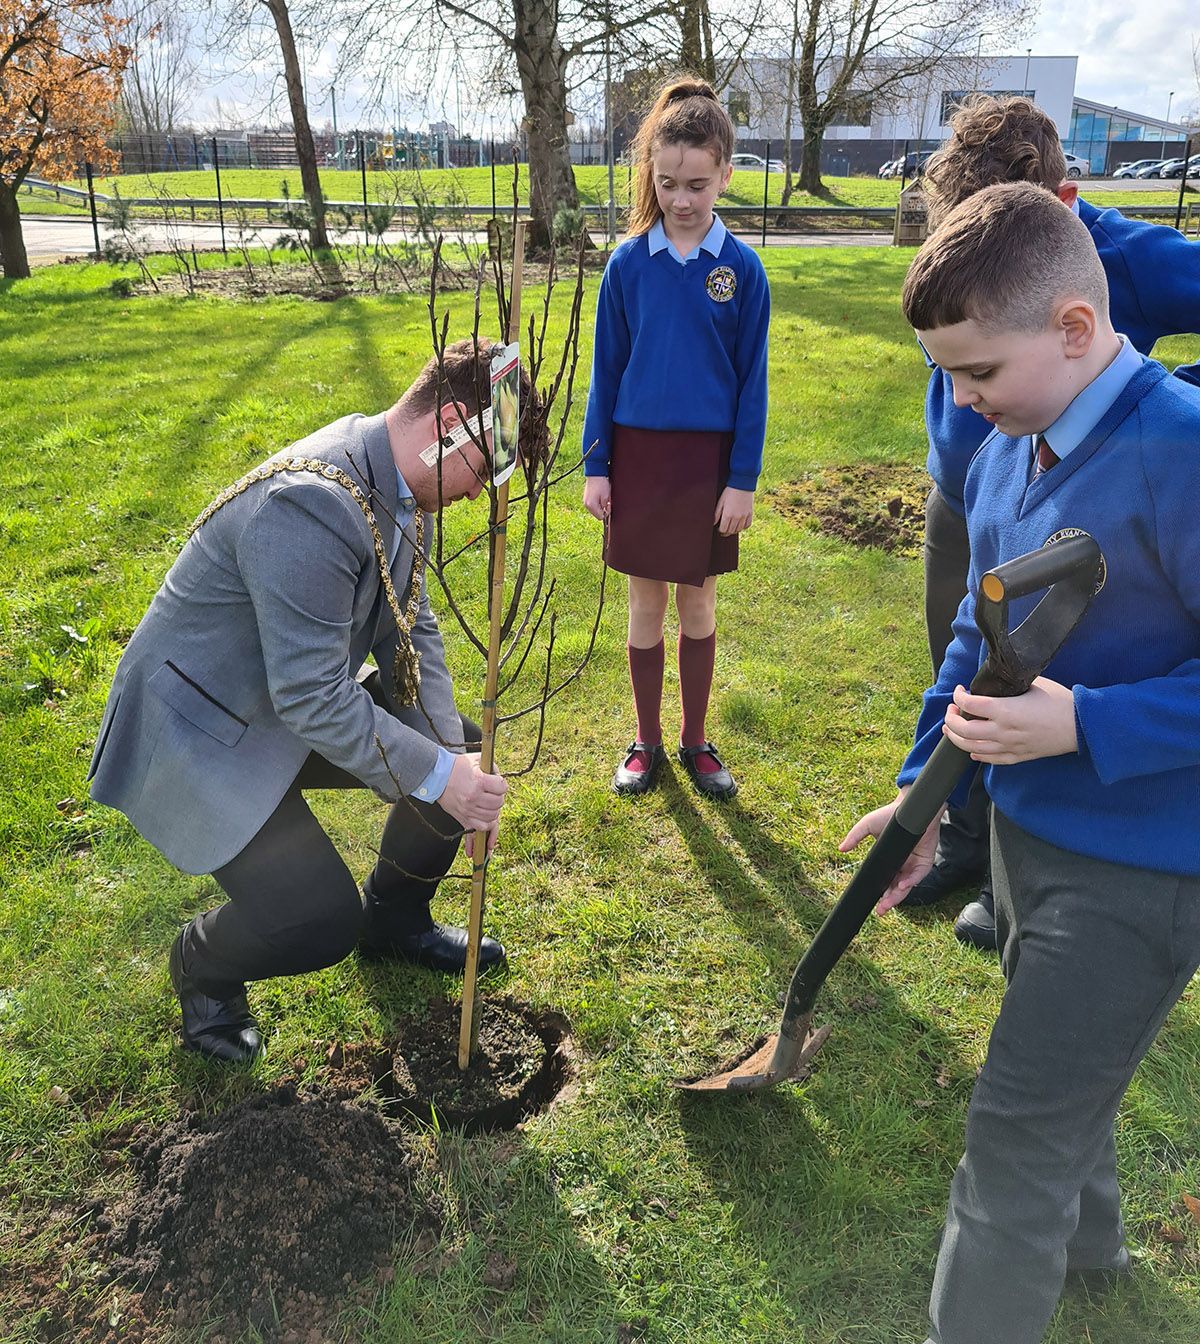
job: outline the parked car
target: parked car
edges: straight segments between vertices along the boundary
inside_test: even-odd
[[[1161,160],[1149,159],[1144,159],[1123,164],[1114,172],[1113,177],[1119,179],[1126,179],[1135,177],[1140,170],[1161,163]]]
[[[1164,166],[1171,161],[1162,159],[1152,162],[1135,173],[1137,179],[1157,178],[1161,176],[1161,171]]]
[[[1183,176],[1185,159],[1179,158],[1164,165],[1160,175],[1164,178],[1179,178]],[[1200,154],[1191,157],[1187,162],[1187,173],[1189,178],[1200,173]]]
[[[734,168],[761,172],[765,169],[770,172],[785,172],[784,164],[781,160],[775,159],[767,160],[760,156],[752,153],[743,152],[733,154],[731,161]]]
[[[894,170],[898,168],[901,162],[900,157],[887,161],[881,165],[877,171],[877,178],[889,178],[894,175]]]
[[[1067,169],[1067,178],[1072,179],[1079,179],[1090,175],[1090,160],[1070,153],[1065,153]]]
[[[906,155],[892,161],[879,170],[879,176],[883,177],[896,178],[900,177],[909,178],[916,175],[919,167],[923,167],[935,151],[911,151]]]

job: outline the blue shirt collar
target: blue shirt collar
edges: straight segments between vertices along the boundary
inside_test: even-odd
[[[415,513],[416,505],[410,489],[400,471],[396,468],[398,495],[396,522],[390,547],[389,566],[393,564],[399,551],[402,530],[411,520]]]
[[[664,249],[669,249],[671,257],[681,265],[698,258],[701,250],[706,251],[715,257],[719,256],[726,238],[727,230],[720,218],[714,212],[712,225],[700,243],[685,256],[681,256],[666,235],[661,216],[652,227],[647,235],[650,255],[653,256]]]
[[[1044,436],[1060,461],[1081,444],[1102,418],[1144,362],[1143,357],[1122,334],[1120,351],[1102,372],[1076,396],[1053,424],[1044,431]],[[1041,435],[1033,435],[1035,453]]]

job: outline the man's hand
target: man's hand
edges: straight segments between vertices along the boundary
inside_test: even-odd
[[[910,891],[932,868],[936,852],[941,813],[939,812],[898,872],[875,907],[877,914],[882,914],[903,901]],[[863,816],[849,831],[839,846],[840,852],[848,852],[869,836],[878,837],[890,822],[896,809],[908,790],[906,785],[893,801]]]
[[[608,476],[590,476],[585,478],[583,501],[586,509],[596,518],[603,521],[609,517],[611,510],[611,484]]]
[[[465,829],[464,847],[468,856],[473,858],[474,836],[477,831],[488,831],[488,855],[494,849],[498,832],[498,818],[509,785],[501,775],[483,773],[479,767],[480,753],[457,754],[439,804]]]
[[[751,525],[755,492],[737,489],[727,486],[719,497],[714,522],[722,536],[730,536],[747,529]]]
[[[973,760],[991,764],[1005,765],[1076,752],[1078,748],[1073,695],[1071,688],[1039,676],[1024,695],[1009,698],[972,695],[962,686],[956,687],[953,705],[948,707],[943,731],[955,745],[968,752]]]

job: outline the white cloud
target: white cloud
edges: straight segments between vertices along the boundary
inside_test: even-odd
[[[1200,10],[1194,0],[1086,0],[1043,0],[1039,19],[1029,41],[1035,55],[1079,55],[1075,95],[1119,106],[1145,115],[1166,116],[1170,92],[1172,117],[1195,106],[1200,100],[1192,54],[1193,44],[1200,36]]]

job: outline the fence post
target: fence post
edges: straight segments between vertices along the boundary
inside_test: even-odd
[[[903,192],[906,184],[907,168],[907,162],[909,151],[910,140],[906,138],[904,146],[904,156],[902,160],[901,192]]]
[[[364,214],[364,229],[365,241],[369,241],[370,229],[367,189],[365,140],[361,131],[356,131],[361,179],[362,199]]]
[[[496,218],[496,182],[495,159],[495,142],[493,137],[490,143],[490,151],[489,155],[490,163],[491,187],[492,213],[492,217]]]
[[[98,227],[97,213],[93,179],[92,165],[89,160],[85,165],[85,169],[91,217],[93,229],[95,248],[95,258],[98,262],[101,257],[101,248]]]
[[[1190,133],[1185,139],[1182,174],[1174,227],[1178,231],[1180,226],[1187,180],[1191,146],[1191,138]]]
[[[764,157],[764,176],[761,245],[765,249],[767,234],[767,218],[769,187],[770,165],[770,154],[772,142],[768,139],[766,143],[766,151]]]
[[[218,143],[214,135],[212,142],[217,193],[222,249],[223,255],[228,258],[223,210],[223,198],[219,160]]]

